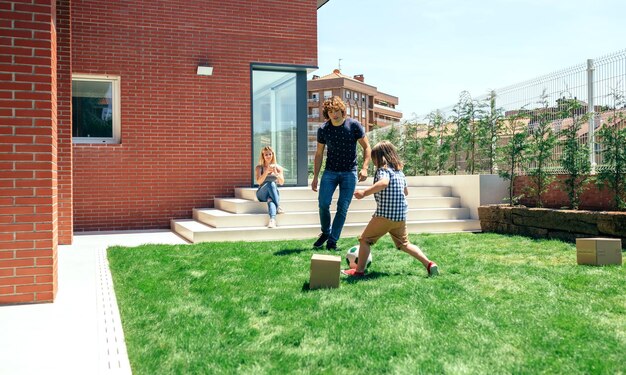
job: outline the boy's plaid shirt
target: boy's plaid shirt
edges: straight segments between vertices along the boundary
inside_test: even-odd
[[[408,206],[404,192],[406,185],[406,180],[403,172],[384,167],[377,169],[373,183],[385,178],[389,179],[389,184],[386,188],[379,192],[374,194],[377,204],[377,208],[373,216],[378,216],[386,218],[393,221],[406,221],[406,215],[408,210]]]

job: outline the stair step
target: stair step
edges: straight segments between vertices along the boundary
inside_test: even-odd
[[[267,214],[267,203],[238,198],[216,198],[214,203],[216,209],[238,214],[256,214],[263,213]],[[460,198],[456,197],[407,197],[408,207],[415,208],[456,208],[460,207]],[[282,194],[280,204],[283,209],[288,212],[293,212],[318,211],[318,199],[294,200],[282,200]],[[376,204],[373,196],[359,200],[353,199],[350,206],[350,210],[375,210]],[[332,201],[331,210],[336,210],[336,199]]]
[[[279,190],[281,198],[281,201],[292,200],[317,200],[318,193],[311,190],[309,186],[304,187],[280,187]],[[429,187],[425,186],[413,187],[409,186],[408,190],[410,194],[406,197],[449,197],[451,193],[450,187]],[[235,188],[235,198],[245,199],[247,200],[256,201],[256,192],[257,188],[250,187],[248,188]],[[338,196],[338,188],[334,193],[335,200]],[[364,188],[368,186],[357,186],[357,188]]]
[[[193,209],[193,218],[198,221],[213,227],[220,228],[225,228],[229,227],[238,228],[256,226],[266,226],[268,219],[267,212],[259,213],[236,214],[218,209],[205,208],[205,209]],[[438,220],[452,220],[465,219],[469,218],[469,208],[430,208],[418,209],[410,208],[407,214],[407,221]],[[283,214],[277,215],[276,219],[279,226],[288,225],[319,225],[319,215],[317,211],[292,212],[287,211]],[[363,210],[356,210],[350,209],[345,223],[361,223],[368,222],[374,211],[373,209]],[[330,212],[334,216],[335,212]]]
[[[171,229],[191,242],[238,241],[256,241],[290,239],[314,239],[320,232],[319,225],[287,225],[269,229],[264,226],[251,226],[243,230],[239,227],[221,228],[215,228],[191,219],[171,220]],[[468,219],[462,220],[437,220],[407,221],[407,228],[409,233],[480,232],[480,220]],[[342,237],[352,237],[360,235],[367,223],[345,223],[342,233]]]

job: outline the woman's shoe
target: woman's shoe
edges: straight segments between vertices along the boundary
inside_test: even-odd
[[[275,219],[270,219],[268,224],[267,227],[268,228],[274,228],[276,227],[276,223]]]
[[[279,206],[277,209],[277,214],[284,214],[285,211],[282,209],[283,208]]]

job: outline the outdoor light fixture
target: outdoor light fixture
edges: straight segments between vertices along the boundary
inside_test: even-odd
[[[201,75],[208,76],[212,75],[213,71],[213,67],[208,65],[209,64],[201,63],[200,63],[197,68],[197,75]]]

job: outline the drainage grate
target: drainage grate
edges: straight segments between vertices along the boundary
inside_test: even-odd
[[[101,248],[96,251],[97,281],[96,289],[97,307],[97,312],[99,320],[98,327],[99,352],[98,355],[100,363],[99,367],[102,373],[132,374],[128,358],[120,316],[109,267],[105,248]]]

